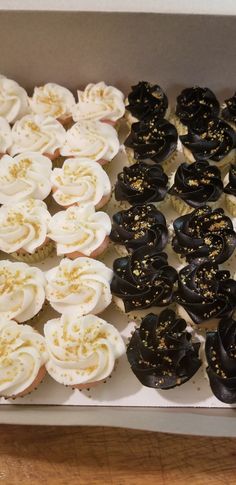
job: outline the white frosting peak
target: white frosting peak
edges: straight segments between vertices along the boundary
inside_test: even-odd
[[[59,255],[68,254],[77,251],[87,256],[89,256],[101,246],[105,239],[111,233],[111,222],[109,216],[104,212],[95,212],[95,208],[92,204],[82,207],[73,206],[64,211],[57,212],[51,219],[49,226],[49,237],[57,243],[57,254]]]
[[[66,137],[65,142],[61,150],[61,154],[64,156],[74,156],[78,158],[91,160],[96,162],[102,159],[109,161],[113,159],[119,150],[119,142],[116,130],[111,126],[105,123],[98,121],[82,121],[84,122],[79,122],[72,126],[66,133]]]
[[[67,117],[71,116],[71,110],[75,104],[75,100],[73,94],[66,88],[59,85],[55,83],[48,83],[44,85],[39,87],[35,87],[33,95],[30,100],[30,104],[31,108],[34,113],[47,116],[51,116],[58,119],[64,119]]]
[[[111,121],[114,122],[123,116],[125,112],[124,97],[123,93],[113,86],[107,86],[104,82],[100,82],[96,84],[92,83],[88,84],[84,91],[78,90],[78,103],[73,107],[72,114],[74,121],[91,120]]]
[[[91,313],[97,314],[103,311],[111,302],[111,297],[110,284],[112,277],[112,271],[101,262],[87,257],[80,257],[72,261],[66,258],[62,259],[59,265],[46,272],[47,285],[46,288],[46,296],[53,308],[60,313],[64,313],[75,314],[79,316]]]
[[[109,376],[114,368],[115,360],[125,353],[125,346],[121,336],[115,327],[99,317],[92,315],[83,316],[73,315],[62,315],[61,318],[51,320],[46,323],[44,327],[45,337],[49,355],[49,359],[46,365],[48,373],[58,382],[65,385],[73,386],[77,386],[102,380]]]
[[[28,97],[26,91],[16,82],[3,76],[0,76],[0,116],[6,119],[9,123],[13,123],[17,120],[21,118],[29,112],[29,108]]]
[[[12,138],[11,129],[9,124],[5,118],[0,117],[0,154],[5,153],[10,147],[12,143]]]

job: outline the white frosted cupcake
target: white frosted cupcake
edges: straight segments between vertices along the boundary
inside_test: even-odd
[[[34,329],[28,325],[19,325],[14,320],[2,319],[0,321],[0,397],[11,398],[22,397],[36,389],[46,374],[46,370],[45,365],[48,359],[48,353],[46,348],[45,339]]]
[[[12,139],[13,137],[12,145],[10,149],[10,153],[12,156],[29,151],[39,153],[49,157],[52,161],[61,155],[60,150],[64,143],[66,132],[61,123],[51,116],[47,116],[36,114],[31,114],[25,116],[15,123],[12,129]]]
[[[44,85],[39,87],[35,87],[32,98],[29,99],[30,106],[33,113],[46,116],[51,116],[59,121],[65,126],[71,119],[71,115],[72,109],[75,104],[75,100],[73,94],[66,88],[59,85],[55,83],[48,83]]]
[[[101,262],[87,257],[83,257],[73,260],[63,258],[59,265],[46,272],[47,285],[46,288],[46,297],[54,309],[60,313],[75,314],[79,316],[91,313],[98,314],[102,312],[111,302],[111,297],[110,284],[112,277],[112,271]]]
[[[83,316],[67,314],[49,321],[45,324],[44,329],[45,338],[49,355],[49,359],[46,365],[47,370],[51,377],[59,383],[71,387],[81,389],[85,387],[91,386],[107,378],[112,372],[114,368],[116,360],[125,353],[125,346],[123,340],[118,331],[115,327],[99,317],[92,315]]]
[[[109,242],[109,235],[111,231],[111,222],[109,216],[104,212],[95,212],[95,208],[92,204],[82,207],[78,207],[76,206],[70,207],[66,210],[57,212],[51,219],[49,223],[49,230],[48,235],[56,244],[57,254],[58,256],[65,255],[72,259],[82,256],[86,256],[94,258],[103,253],[108,246]]]
[[[12,262],[5,260],[0,262],[0,318],[14,319],[21,323],[31,319],[37,315],[42,308],[45,300],[45,278],[43,273],[39,268],[29,266],[25,263],[21,262]]]
[[[6,119],[9,123],[13,123],[21,118],[29,112],[29,106],[27,93],[16,81],[9,79],[4,76],[0,76],[0,116]]]
[[[125,112],[124,97],[123,93],[115,87],[106,85],[103,81],[95,84],[91,83],[87,85],[84,91],[78,90],[78,102],[74,107],[72,111],[73,121],[83,121],[88,120],[97,121],[99,120],[114,125],[122,116],[123,118]]]
[[[229,169],[229,171],[224,178],[224,184],[225,200],[225,204],[227,209],[231,215],[235,217],[236,215],[236,164],[232,164]]]
[[[2,155],[6,153],[11,146],[12,142],[12,138],[11,129],[9,123],[4,118],[0,117],[0,159]]]
[[[11,158],[9,155],[4,155],[1,160],[0,167],[0,204],[9,204],[15,202],[24,200],[28,198],[33,198],[42,200],[46,198],[51,191],[51,182],[50,180],[52,168],[52,163],[50,159],[40,154],[32,152],[25,152],[25,153]]]
[[[98,209],[104,206],[109,201],[111,194],[111,184],[108,176],[104,169],[96,162],[88,160],[82,160],[75,158],[71,158],[66,160],[61,168],[55,168],[52,173],[51,177],[53,196],[54,200],[60,205],[64,207],[68,207],[72,205],[84,205],[93,204]]]
[[[10,255],[18,260],[30,263],[34,263],[44,260],[52,251],[55,245],[47,237],[49,224],[51,217],[48,211],[45,203],[40,200],[28,199],[24,201],[15,203],[0,208],[0,250]]]
[[[66,133],[65,142],[61,150],[61,155],[68,157],[75,157],[79,159],[87,159],[91,161],[99,162],[102,165],[113,159],[117,154],[119,150],[119,142],[117,132],[113,127],[99,121],[84,121],[82,122],[78,122],[71,127]]]

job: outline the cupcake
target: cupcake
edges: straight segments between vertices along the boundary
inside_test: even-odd
[[[217,324],[219,319],[229,317],[236,307],[236,282],[230,277],[230,271],[220,270],[217,264],[210,261],[203,261],[198,263],[193,262],[182,269],[179,274],[179,287],[176,296],[176,300],[178,304],[178,312],[180,316],[184,318],[189,322],[199,324],[207,322],[210,324]]]
[[[120,211],[113,215],[113,219],[112,230],[110,236],[111,241],[115,242],[115,248],[116,248],[125,255],[143,246],[148,247],[152,247],[161,252],[166,246],[168,239],[168,230],[166,224],[166,220],[163,214],[152,204],[140,204],[132,207],[127,210]]]
[[[72,110],[75,104],[75,100],[73,94],[66,88],[59,85],[55,83],[48,83],[44,85],[39,87],[35,87],[32,98],[29,99],[30,106],[33,113],[36,114],[46,116],[50,116],[57,119],[59,121],[64,125],[68,124],[72,119]]]
[[[183,384],[189,380],[197,371],[201,365],[199,354],[200,343],[192,342],[192,334],[186,330],[186,322],[175,314],[175,312],[169,309],[165,309],[158,315],[151,313],[144,317],[139,328],[136,328],[130,340],[127,350],[127,356],[133,372],[143,386],[164,390],[167,390]]]
[[[181,258],[185,258],[189,262],[195,259],[203,258],[208,259],[218,264],[222,263],[229,259],[236,247],[236,234],[231,219],[224,214],[224,210],[220,208],[213,210],[208,206],[203,207],[194,210],[194,211],[175,220],[173,224],[175,234],[172,241],[172,245],[175,252],[179,254]]]
[[[65,255],[69,258],[74,259],[81,256],[86,256],[96,258],[105,251],[109,243],[109,235],[111,231],[111,222],[109,216],[104,212],[95,212],[95,208],[92,204],[86,206],[78,207],[76,206],[70,207],[66,210],[57,212],[51,219],[49,223],[49,236],[56,244],[57,256]]]
[[[225,176],[224,181],[225,202],[227,210],[229,211],[231,215],[236,216],[236,164],[232,164],[230,167],[228,174]]]
[[[0,165],[0,204],[9,204],[22,201],[28,198],[31,198],[43,200],[51,193],[51,183],[50,179],[52,167],[52,163],[51,160],[44,156],[34,152],[27,152],[20,155],[13,157],[6,155],[2,157]]]
[[[180,139],[183,145],[184,154],[188,162],[199,161],[206,160],[217,165],[219,167],[225,167],[233,160],[235,155],[236,135],[232,127],[227,123],[225,121],[218,118],[214,118],[200,128],[191,127],[186,135],[180,136]]]
[[[220,171],[216,166],[212,166],[206,161],[199,161],[191,164],[183,163],[177,168],[175,175],[171,177],[171,182],[173,179],[173,184],[169,190],[172,204],[175,210],[182,215],[191,212],[192,208],[200,208],[207,204],[212,206],[214,202],[218,201],[223,191],[223,184]]]
[[[101,262],[87,257],[81,257],[73,260],[66,258],[62,259],[59,265],[46,272],[47,285],[46,288],[46,296],[52,307],[59,313],[65,313],[70,315],[75,314],[79,316],[85,315],[90,313],[97,314],[101,313],[111,302],[111,297],[110,284],[112,277],[112,271]]]
[[[28,325],[19,325],[14,320],[0,319],[0,326],[0,397],[11,398],[22,397],[36,389],[45,376],[46,372],[45,366],[48,356],[44,337],[40,335],[37,331]]]
[[[185,132],[185,127],[191,128],[192,127],[196,127],[201,120],[206,121],[210,119],[219,115],[220,107],[219,103],[215,95],[209,88],[205,88],[194,86],[195,87],[186,88],[179,94],[177,98],[176,109],[176,115],[177,127],[181,135]]]
[[[207,371],[211,389],[214,395],[221,401],[228,404],[232,404],[236,402],[236,338],[235,340],[236,332],[236,320],[231,317],[229,318],[223,318],[219,323],[217,330],[206,333],[206,339],[205,350],[208,364]]]
[[[167,188],[168,178],[160,165],[149,165],[143,162],[141,162],[128,167],[124,167],[122,172],[118,174],[117,181],[115,187],[115,197],[117,201],[123,201],[127,202],[131,205],[162,201],[167,193]]]
[[[146,81],[140,81],[138,84],[131,87],[131,91],[128,95],[126,102],[126,119],[130,125],[138,121],[149,119],[151,117],[162,118],[167,117],[168,99],[166,95],[160,86],[156,84],[153,85]]]
[[[78,122],[71,127],[66,133],[65,142],[61,150],[61,155],[68,157],[73,157],[84,160],[98,162],[103,165],[112,160],[117,154],[119,150],[119,142],[117,132],[113,127],[99,121],[84,121],[82,122]]]
[[[61,148],[63,145],[65,140],[66,132],[61,123],[51,116],[45,116],[37,114],[31,114],[26,116],[25,116],[15,123],[12,129],[12,135],[13,141],[10,150],[10,155],[13,156],[17,154],[21,154],[27,152],[36,152],[46,156],[52,160],[54,160],[54,166],[61,153]]]
[[[173,301],[174,285],[177,279],[177,272],[173,267],[169,266],[168,261],[167,254],[159,252],[157,249],[149,247],[141,247],[128,256],[116,259],[113,265],[113,270],[114,274],[111,283],[111,291],[114,297],[114,301],[119,308],[124,312],[130,312],[136,310],[159,306],[158,307],[166,306]]]
[[[221,117],[226,121],[232,126],[235,131],[236,129],[236,91],[233,96],[230,98],[225,100],[221,108]]]
[[[10,205],[0,207],[0,250],[10,255],[18,260],[30,263],[36,263],[46,258],[54,250],[54,244],[48,240],[48,228],[51,217],[48,211],[45,203],[40,200],[32,199],[27,199]]]
[[[55,168],[52,173],[51,177],[53,196],[54,200],[60,205],[66,207],[73,205],[88,205],[93,204],[98,209],[104,206],[109,200],[111,195],[111,184],[108,176],[104,169],[97,163],[91,160],[82,160],[75,158],[71,158],[64,161],[62,168]]]
[[[20,119],[29,112],[29,106],[27,93],[16,81],[9,79],[4,76],[0,76],[0,117],[4,117],[6,121],[11,124]]]
[[[11,262],[7,260],[0,261],[0,318],[13,319],[20,323],[30,320],[38,314],[42,308],[45,300],[45,278],[43,273],[39,268],[29,266],[25,263],[21,262]]]
[[[125,143],[128,159],[131,164],[138,160],[150,160],[157,163],[165,162],[166,164],[173,159],[177,152],[177,145],[178,135],[175,126],[164,119],[158,119],[153,118],[141,121],[132,125],[130,134],[126,140]]]
[[[49,357],[46,367],[49,374],[55,381],[66,386],[79,389],[88,388],[99,382],[104,381],[112,372],[114,368],[116,360],[125,353],[125,346],[121,336],[116,328],[102,319],[94,315],[81,316],[76,314],[73,315],[67,314],[49,321],[44,325],[44,331]]]
[[[0,158],[8,151],[11,146],[12,142],[12,138],[11,129],[9,123],[4,118],[0,117]],[[1,77],[0,80],[1,82]]]
[[[123,117],[125,110],[123,93],[115,87],[106,85],[103,81],[95,84],[93,83],[88,84],[83,91],[79,90],[77,91],[78,97],[78,103],[73,107],[72,112],[73,119],[75,122],[82,121],[102,121],[110,124],[115,125],[118,120]]]

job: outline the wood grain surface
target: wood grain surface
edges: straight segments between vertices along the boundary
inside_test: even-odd
[[[69,485],[73,484],[84,485],[205,485],[236,485],[236,439],[222,438],[192,437],[112,428],[72,427],[40,427],[0,425],[0,483],[10,485],[27,484],[36,485]]]

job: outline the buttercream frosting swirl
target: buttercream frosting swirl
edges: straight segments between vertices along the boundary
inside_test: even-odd
[[[198,262],[200,263],[193,262],[182,269],[179,274],[179,288],[176,296],[176,300],[186,311],[194,322],[198,324],[210,319],[226,317],[230,316],[236,307],[236,282],[230,277],[230,271],[220,270],[217,264],[209,261]]]
[[[224,187],[224,191],[225,193],[236,197],[236,164],[232,164],[230,167],[229,171],[225,178],[226,186]]]
[[[54,155],[57,150],[60,150],[64,143],[66,132],[61,123],[51,116],[45,116],[37,114],[31,114],[25,116],[16,122],[12,129],[13,142],[10,151],[11,156],[21,153],[31,151],[43,154]]]
[[[0,116],[6,119],[9,123],[13,123],[17,120],[21,118],[29,112],[29,106],[27,92],[15,81],[7,78],[1,75],[0,78]]]
[[[201,365],[199,354],[200,343],[192,342],[192,334],[186,330],[186,322],[175,314],[175,312],[169,309],[165,309],[158,315],[151,313],[144,317],[139,328],[136,328],[130,340],[127,350],[127,356],[132,370],[141,383],[145,386],[158,389],[170,389],[183,384],[189,380],[197,371]]]
[[[104,169],[96,162],[89,160],[82,160],[75,158],[66,159],[62,167],[63,168],[55,168],[52,173],[51,178],[52,185],[54,188],[53,197],[57,203],[65,207],[73,204],[82,205],[93,204],[96,206],[111,193],[111,184],[108,176]]]
[[[73,313],[79,316],[91,313],[96,314],[100,313],[109,305],[111,301],[110,282],[112,278],[112,271],[101,262],[87,257],[80,257],[72,261],[66,258],[62,259],[59,265],[46,272],[47,285],[46,288],[46,296],[53,308],[60,313]]]
[[[125,143],[126,146],[134,150],[134,158],[138,160],[144,160],[149,159],[158,163],[163,161],[170,157],[176,150],[177,146],[178,135],[175,126],[164,119],[160,119],[150,118],[152,119],[145,120],[132,124],[131,131]]]
[[[73,107],[72,113],[74,121],[94,120],[109,121],[115,122],[124,115],[125,109],[123,93],[115,87],[106,85],[103,81],[95,84],[91,83],[87,85],[84,91],[78,90],[78,103]]]
[[[13,158],[8,155],[4,155],[1,160],[0,167],[0,204],[7,204],[24,200],[27,198],[33,198],[43,200],[48,196],[51,190],[51,184],[50,179],[52,167],[52,162],[46,157],[37,153],[31,152],[26,152],[22,154],[14,157]]]
[[[4,153],[8,152],[7,151],[10,147],[12,143],[12,138],[11,129],[7,120],[1,117],[0,118],[0,154]]]
[[[205,351],[208,363],[207,372],[212,392],[219,400],[228,404],[236,403],[236,321],[233,317],[226,319],[222,319],[219,323],[217,330],[207,332],[206,337]]]
[[[95,208],[91,203],[90,205],[79,207],[76,206],[70,207],[66,210],[57,212],[51,219],[49,226],[49,237],[56,242],[57,250],[58,255],[68,254],[75,251],[84,254],[85,256],[89,256],[101,246],[107,236],[109,236],[111,229],[111,224],[110,217],[104,212],[95,212]]]
[[[71,116],[72,109],[75,104],[75,100],[73,94],[66,88],[55,83],[46,83],[48,84],[34,88],[33,96],[29,100],[30,106],[33,113],[46,116],[51,116],[58,119],[65,119]]]
[[[196,208],[201,207],[210,202],[213,202],[218,200],[223,191],[223,183],[221,179],[221,174],[219,169],[215,166],[210,165],[207,161],[199,161],[191,164],[183,163],[177,168],[174,179],[174,183],[169,190],[170,194],[178,197],[190,206]]]
[[[21,262],[11,262],[7,260],[0,261],[0,317],[8,319],[14,319],[21,323],[30,319],[36,315],[42,308],[45,298],[45,278],[43,273],[39,268],[33,267]]]
[[[14,320],[0,319],[0,396],[9,397],[13,397],[19,394],[27,392],[38,376],[40,369],[47,363],[48,355],[44,337],[29,325],[19,325]]]
[[[128,103],[126,109],[134,116],[139,120],[144,120],[150,117],[154,116],[157,118],[163,118],[165,114],[168,107],[168,100],[166,95],[160,86],[156,84],[153,85],[145,81],[141,81],[136,85],[132,86],[131,91],[128,95]]]
[[[148,202],[158,202],[163,200],[166,194],[167,190],[168,177],[167,176],[160,165],[149,165],[144,162],[140,162],[128,167],[124,167],[122,172],[118,174],[117,181],[115,187],[115,196],[118,201],[123,200],[128,202],[132,205]]]
[[[114,261],[113,267],[114,275],[111,284],[111,290],[113,295],[119,298],[123,301],[126,312],[136,309],[149,308],[153,306],[167,306],[173,299],[174,284],[177,279],[177,272],[173,267],[169,266],[167,254],[161,253],[155,248],[145,247],[137,248],[130,256],[119,258]]]
[[[225,100],[222,107],[221,115],[225,120],[229,122],[236,123],[236,91],[233,96],[230,98]]]
[[[116,130],[111,126],[105,123],[98,121],[84,121],[75,123],[66,133],[65,142],[61,150],[61,154],[64,156],[74,156],[80,159],[88,159],[97,162],[101,160],[111,161],[119,151],[119,142]]]
[[[207,120],[213,117],[217,117],[219,115],[220,107],[219,103],[214,93],[208,88],[204,88],[196,86],[184,89],[177,98],[176,111],[176,115],[180,118],[181,122],[189,127],[193,126],[198,125],[200,120]]]
[[[27,200],[15,203],[11,205],[3,205],[0,209],[0,225],[1,229],[0,234],[0,250],[9,254],[22,249],[32,254],[45,242],[48,232],[48,227],[51,217],[48,211],[45,203],[40,200],[28,199]]]
[[[125,246],[127,250],[132,251],[140,247],[145,246],[153,247],[160,251],[162,251],[166,245],[168,240],[168,230],[166,224],[166,220],[163,214],[152,204],[146,204],[142,205],[140,204],[119,212],[113,215],[113,221],[110,239],[114,242]]]
[[[76,386],[97,382],[103,380],[110,375],[114,367],[116,359],[125,353],[125,346],[121,336],[115,327],[99,317],[92,315],[81,316],[80,315],[62,315],[61,318],[51,320],[46,323],[44,327],[45,337],[49,354],[49,359],[46,365],[48,373],[58,382],[65,385]]]

